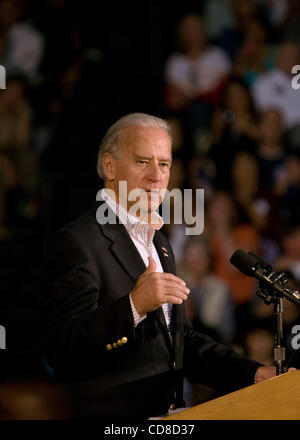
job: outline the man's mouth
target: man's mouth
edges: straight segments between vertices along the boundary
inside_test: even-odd
[[[146,190],[147,193],[157,194],[158,195],[160,194],[162,190],[160,189],[149,189],[151,190]]]

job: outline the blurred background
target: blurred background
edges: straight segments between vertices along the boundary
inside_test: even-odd
[[[299,287],[300,280],[300,90],[292,89],[292,67],[300,63],[300,3],[296,0],[221,0],[185,1],[183,5],[154,1],[110,2],[112,6],[90,1],[80,2],[64,0],[0,0],[0,64],[6,68],[6,90],[0,90],[0,324],[6,329],[6,349],[0,349],[0,378],[2,385],[0,396],[0,418],[23,418],[17,402],[36,392],[42,400],[43,411],[35,412],[35,417],[60,418],[54,410],[55,402],[62,402],[61,418],[71,418],[70,404],[51,385],[51,371],[44,360],[41,347],[42,323],[41,305],[46,292],[44,276],[53,235],[59,228],[90,208],[102,183],[96,174],[96,158],[100,141],[108,127],[120,117],[131,112],[144,112],[166,118],[172,127],[174,138],[170,188],[205,188],[205,229],[200,236],[185,236],[185,225],[166,225],[165,232],[171,241],[178,264],[178,273],[191,287],[191,295],[186,304],[186,313],[196,327],[253,359],[272,366],[273,327],[272,306],[267,306],[255,294],[257,285],[255,280],[245,277],[228,263],[232,254],[238,247],[259,254],[277,269],[286,272],[292,285]],[[299,354],[290,350],[289,338],[292,326],[299,321],[300,313],[297,307],[285,301],[284,323],[289,365],[299,367]],[[216,396],[218,392],[186,382],[186,403],[195,404]],[[16,396],[7,409],[7,395]]]

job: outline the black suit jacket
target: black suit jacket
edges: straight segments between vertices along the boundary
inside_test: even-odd
[[[174,332],[173,344],[170,339],[161,307],[150,314],[135,328],[130,304],[129,295],[146,266],[122,223],[99,225],[96,220],[96,211],[101,201],[89,211],[59,231],[55,241],[54,257],[51,267],[52,287],[46,301],[47,323],[46,327],[45,348],[47,359],[58,381],[62,382],[79,397],[81,417],[145,417],[165,413],[171,405],[182,406],[182,388],[183,374],[200,383],[225,391],[231,391],[251,384],[259,364],[241,357],[226,347],[215,342],[210,338],[193,330],[189,322],[185,319],[183,305],[173,305]],[[173,253],[167,239],[160,231],[156,231],[154,241],[164,272],[176,273]],[[168,250],[167,257],[161,247]],[[109,349],[115,343],[118,347]]]

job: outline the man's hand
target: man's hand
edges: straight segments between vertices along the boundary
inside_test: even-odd
[[[134,289],[131,293],[131,298],[136,309],[140,315],[144,315],[145,313],[153,311],[165,303],[180,304],[187,299],[190,290],[186,287],[186,283],[181,279],[170,273],[161,273],[155,272],[156,266],[155,260],[149,255],[149,264],[146,270],[139,278]]]
[[[270,367],[262,366],[257,369],[255,377],[255,383],[259,383],[276,376],[276,368],[274,367]],[[297,370],[295,369],[297,368],[290,368],[289,367],[288,372]]]

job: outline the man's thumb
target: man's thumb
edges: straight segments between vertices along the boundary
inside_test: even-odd
[[[148,257],[149,263],[149,264],[147,268],[144,273],[149,274],[155,272],[156,268],[156,263],[154,259],[152,259],[154,258],[150,256]]]

